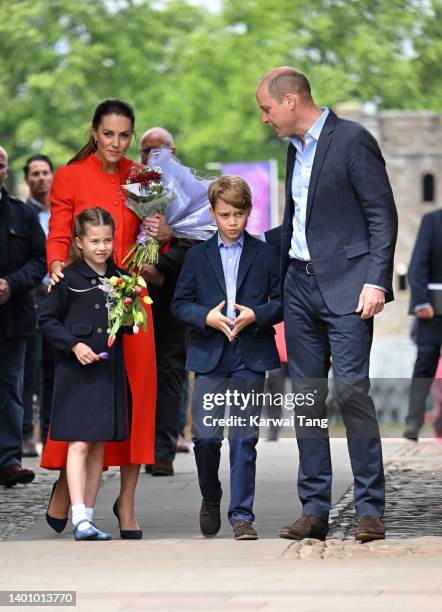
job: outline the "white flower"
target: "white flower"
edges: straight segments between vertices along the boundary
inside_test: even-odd
[[[133,332],[134,334],[138,334],[139,330],[139,326],[135,324],[133,326]]]

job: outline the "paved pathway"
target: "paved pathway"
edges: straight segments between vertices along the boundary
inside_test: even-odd
[[[0,589],[65,589],[77,591],[77,607],[81,610],[273,610],[365,612],[369,610],[440,611],[442,598],[441,572],[442,571],[441,538],[393,539],[369,547],[335,539],[324,544],[313,541],[297,544],[274,537],[279,527],[293,520],[299,511],[295,489],[296,453],[294,440],[286,440],[276,443],[260,442],[256,504],[257,522],[260,538],[257,542],[234,542],[225,517],[221,534],[213,540],[202,539],[197,526],[199,496],[192,455],[180,455],[177,460],[177,475],[173,478],[155,478],[142,474],[138,498],[138,515],[146,535],[141,542],[120,541],[110,509],[118,488],[118,478],[110,475],[100,494],[97,523],[115,533],[113,542],[73,542],[69,529],[61,537],[50,533],[43,519],[39,518],[28,529],[0,544]],[[385,440],[386,461],[398,448],[402,449],[392,465],[406,470],[432,472],[440,479],[442,462],[442,446],[426,442],[411,446],[396,440]],[[351,478],[344,440],[334,440],[332,445],[334,470],[334,498],[337,502],[350,484]],[[15,491],[24,505],[31,497],[31,485]],[[222,479],[226,482],[227,466],[225,456],[222,467]]]

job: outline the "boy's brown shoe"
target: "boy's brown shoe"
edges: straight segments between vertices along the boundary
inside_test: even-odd
[[[307,514],[303,514],[300,518],[290,525],[281,529],[279,532],[279,537],[294,540],[301,540],[307,538],[317,539],[323,541],[326,539],[328,528],[328,523],[316,516]]]
[[[379,517],[367,515],[363,515],[359,520],[355,535],[355,539],[360,542],[363,543],[371,541],[385,539],[385,526],[383,522]]]
[[[242,519],[241,519],[232,524],[234,535],[235,540],[254,540],[258,539],[257,531],[255,529],[252,522]]]
[[[216,536],[220,529],[221,525],[220,505],[203,499],[201,506],[199,519],[201,532],[206,537],[212,537]]]

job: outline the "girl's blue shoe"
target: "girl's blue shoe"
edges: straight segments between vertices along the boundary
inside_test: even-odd
[[[112,538],[112,534],[103,531],[97,528],[97,526],[93,523],[91,523],[94,528],[95,528],[97,536],[93,539],[98,540],[111,540]]]
[[[74,524],[73,531],[74,537],[76,541],[89,540],[94,540],[97,534],[97,531],[90,521],[84,519],[80,521],[75,525]],[[81,530],[80,531],[79,526],[87,523],[88,527]]]
[[[83,519],[78,523],[74,526],[73,531],[74,537],[76,541],[88,540],[91,541],[98,541],[111,540],[112,536],[110,533],[104,532],[98,529],[94,524],[87,520]],[[86,528],[81,530],[80,531],[79,526],[84,523],[90,525]]]

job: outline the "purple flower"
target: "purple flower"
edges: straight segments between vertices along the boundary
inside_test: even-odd
[[[143,245],[145,244],[146,237],[146,233],[143,225],[141,225],[139,234],[137,235],[136,242]]]
[[[110,356],[108,352],[103,352],[98,355],[100,359],[106,360],[109,359]]]

